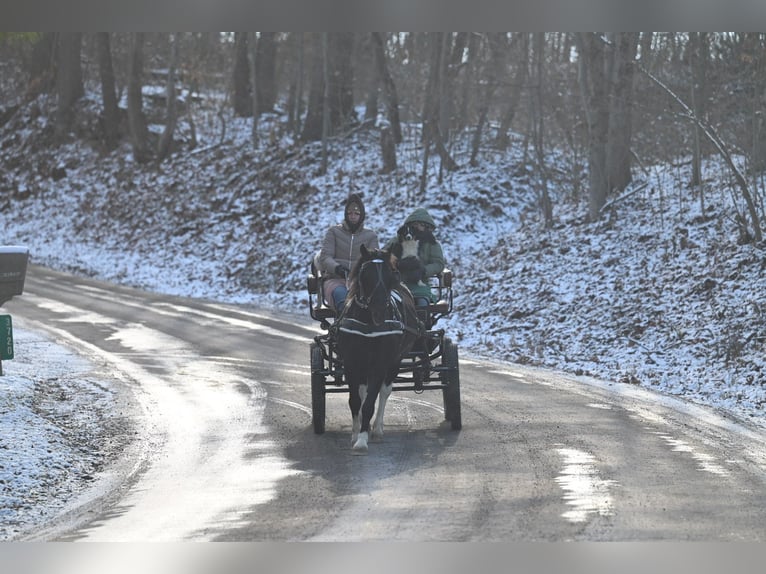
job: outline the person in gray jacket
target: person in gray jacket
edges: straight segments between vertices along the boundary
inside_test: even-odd
[[[348,290],[346,282],[350,270],[361,255],[361,246],[365,245],[367,249],[379,249],[379,242],[377,234],[372,230],[364,227],[365,215],[365,210],[360,194],[350,194],[344,204],[344,218],[342,222],[329,228],[325,234],[319,256],[319,267],[325,277],[324,286],[324,299],[335,308],[337,315],[342,310]]]

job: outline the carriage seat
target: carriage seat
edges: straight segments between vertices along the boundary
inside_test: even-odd
[[[307,278],[307,289],[309,294],[310,306],[310,313],[312,318],[319,321],[324,321],[335,317],[335,311],[327,302],[324,297],[323,280],[322,274],[318,264],[319,252],[317,252],[310,262],[310,273]]]
[[[428,283],[437,301],[428,305],[429,306],[418,308],[424,310],[418,314],[422,314],[421,319],[428,329],[432,329],[434,325],[439,319],[448,315],[452,312],[453,306],[452,283],[453,275],[450,269],[444,269],[440,274],[428,278]]]
[[[429,305],[429,310],[431,313],[446,314],[450,313],[452,309],[452,282],[453,276],[452,271],[448,269],[444,269],[441,273],[431,279],[431,290],[437,296],[437,301]]]

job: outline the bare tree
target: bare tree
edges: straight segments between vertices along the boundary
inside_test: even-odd
[[[58,47],[57,89],[58,103],[56,117],[56,134],[60,139],[70,130],[73,119],[73,107],[75,103],[84,93],[81,62],[81,55],[82,33],[64,32],[58,34],[57,49]]]
[[[178,112],[177,107],[176,80],[176,71],[178,63],[179,53],[179,44],[178,33],[170,34],[170,53],[167,77],[166,90],[166,121],[164,129],[159,139],[158,144],[157,159],[161,162],[169,155],[177,123]]]
[[[327,37],[328,58],[327,56],[328,74],[326,79],[329,83],[328,92],[332,135],[341,129],[357,122],[354,110],[353,69],[354,32],[329,33]]]
[[[304,64],[304,36],[303,32],[294,32],[290,37],[293,43],[295,57],[292,63],[294,67],[289,86],[288,101],[288,126],[291,132],[297,135],[300,133],[300,120],[302,112],[303,88]]]
[[[276,33],[272,32],[261,32],[257,42],[257,47],[255,51],[255,74],[257,77],[256,86],[258,90],[257,99],[259,113],[269,112],[273,110],[277,97],[276,72],[276,64],[277,50]]]
[[[634,32],[619,32],[614,34],[610,59],[611,65],[611,96],[609,100],[609,116],[607,156],[608,184],[609,191],[616,190],[623,191],[632,180],[631,165],[632,117],[634,66],[639,38],[639,34]]]
[[[246,32],[235,32],[234,37],[234,63],[232,75],[233,95],[233,107],[236,114],[241,117],[249,117],[252,113],[252,103],[250,79],[250,67],[248,55],[249,34]]]
[[[331,136],[355,121],[353,93],[353,71],[351,53],[354,43],[353,33],[322,33],[327,35],[312,34],[312,61],[310,66],[311,72],[307,113],[301,137],[306,141],[317,141],[322,139],[325,107],[326,102],[329,118],[327,135]]]
[[[260,82],[257,71],[257,37],[255,32],[251,32],[248,36],[251,54],[252,70],[250,75],[252,83],[251,89],[253,118],[251,136],[253,147],[257,148],[259,143],[258,126],[260,111],[260,96],[259,92]]]
[[[32,98],[41,93],[49,93],[55,88],[57,43],[58,34],[54,32],[46,32],[39,35],[39,39],[33,44],[32,53],[29,60],[29,72],[30,78],[27,90],[28,97]]]
[[[707,122],[697,117],[687,103],[665,84],[652,74],[643,68],[639,67],[642,72],[679,104],[684,111],[688,119],[701,128],[702,133],[718,152],[730,170],[746,204],[751,224],[753,228],[753,235],[756,242],[762,242],[763,235],[754,198],[746,179],[734,161],[727,147],[715,129]],[[744,238],[749,235],[746,229],[741,229],[741,234]],[[743,216],[741,225],[745,225]]]
[[[508,98],[508,105],[502,118],[501,123],[496,136],[495,145],[497,148],[502,150],[506,149],[510,141],[508,133],[512,124],[521,96],[522,90],[527,80],[529,72],[529,35],[526,33],[518,33],[513,36],[512,44],[520,44],[520,54],[518,58],[518,66],[511,84],[511,91]]]
[[[459,112],[457,113],[454,124],[457,129],[461,132],[470,122],[471,110],[476,90],[476,79],[477,71],[480,67],[481,57],[481,51],[484,47],[484,35],[476,33],[466,33],[467,44],[465,48],[467,61],[463,65],[461,56],[456,54],[454,60],[461,58],[455,64],[456,69],[463,67],[464,71],[462,81],[462,89]]]
[[[374,51],[377,74],[381,83],[382,83],[388,121],[391,129],[394,141],[397,144],[401,143],[402,139],[401,125],[399,113],[399,101],[397,89],[390,72],[387,62],[385,52],[385,42],[382,33],[373,32],[371,35]]]
[[[471,153],[469,162],[472,167],[477,167],[478,163],[477,158],[481,142],[483,129],[486,124],[491,102],[497,88],[499,80],[503,72],[505,52],[502,48],[504,43],[503,38],[504,33],[488,33],[486,39],[490,56],[490,61],[485,67],[483,76],[484,88],[479,105],[479,116],[472,140]]]
[[[309,66],[309,88],[307,110],[300,138],[306,141],[321,141],[323,130],[322,131],[325,83],[323,70],[324,70],[323,44],[322,37],[320,33],[311,33],[309,40],[309,53],[311,54]]]
[[[399,112],[398,94],[395,85],[388,69],[385,52],[385,41],[382,34],[373,32],[370,36],[376,71],[376,85],[381,85],[383,89],[387,120],[379,124],[382,161],[381,173],[389,173],[395,171],[397,167],[396,145],[402,141],[401,126]],[[377,89],[370,91],[377,93]]]
[[[541,210],[543,214],[545,229],[550,229],[553,225],[553,209],[548,187],[547,170],[544,149],[544,119],[543,112],[544,90],[544,68],[545,34],[541,32],[533,33],[535,63],[534,68],[534,89],[530,91],[533,131],[533,140],[539,175],[539,191],[538,196]]]
[[[427,167],[428,163],[430,145],[434,146],[441,159],[441,166],[449,170],[454,170],[459,167],[450,155],[445,146],[441,130],[442,120],[441,115],[445,110],[442,99],[449,97],[442,81],[445,74],[445,67],[443,63],[448,53],[448,47],[451,35],[442,32],[432,33],[431,58],[429,66],[429,74],[424,101],[423,122],[423,132],[424,154],[420,190],[422,195],[425,191]]]
[[[580,68],[580,87],[588,128],[589,216],[592,222],[599,219],[602,206],[604,206],[609,191],[606,160],[609,116],[608,97],[608,83],[605,69],[606,65],[605,44],[598,33],[577,33],[577,40]]]
[[[328,141],[330,133],[330,125],[331,119],[330,106],[330,89],[329,50],[329,42],[328,33],[323,33],[322,36],[323,87],[322,110],[322,155],[321,174],[327,173],[328,159]]]
[[[707,67],[709,56],[708,35],[704,32],[691,32],[690,37],[690,58],[692,74],[691,100],[695,115],[699,118],[704,118],[706,114],[706,104],[707,92],[706,85]],[[701,143],[704,136],[699,125],[694,124],[693,128],[694,132],[694,142],[692,160],[692,176],[691,185],[699,188],[701,207],[704,214],[704,193],[701,184],[702,180],[701,167],[702,156]]]
[[[148,144],[148,132],[143,111],[142,89],[143,85],[143,59],[144,33],[138,32],[130,34],[131,43],[129,58],[129,65],[127,95],[128,121],[134,155],[137,162],[141,163],[150,160],[150,152]]]
[[[105,142],[107,149],[114,149],[117,145],[119,130],[119,112],[116,94],[115,79],[112,60],[110,36],[109,32],[101,32],[96,34],[96,42],[100,75],[104,118],[104,130]]]

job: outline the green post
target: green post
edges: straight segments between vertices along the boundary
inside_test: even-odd
[[[12,319],[10,315],[0,315],[0,376],[2,376],[2,360],[9,360],[14,358],[13,332],[12,325]]]

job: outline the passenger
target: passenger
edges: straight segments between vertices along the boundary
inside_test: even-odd
[[[337,316],[343,308],[348,290],[346,281],[350,270],[361,255],[360,249],[363,244],[370,250],[379,248],[379,242],[377,234],[373,231],[364,227],[365,215],[365,210],[360,194],[351,194],[344,203],[344,217],[342,222],[329,228],[324,237],[319,257],[319,267],[325,277],[324,286],[324,299],[335,308]]]
[[[441,245],[433,233],[436,226],[434,221],[425,208],[416,208],[406,219],[397,236],[388,242],[385,247],[399,257],[398,266],[402,281],[411,290],[417,306],[422,307],[436,302],[436,297],[428,284],[427,278],[438,275],[445,269],[445,261]],[[401,231],[408,225],[413,228],[416,245],[417,257],[408,256],[406,242]]]

